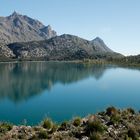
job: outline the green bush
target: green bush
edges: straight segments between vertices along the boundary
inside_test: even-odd
[[[0,132],[6,132],[11,130],[13,126],[12,124],[5,122],[4,123],[0,123]]]
[[[39,130],[38,137],[38,138],[43,139],[47,139],[48,137],[48,135],[46,131],[42,130],[40,132]]]
[[[62,122],[59,128],[59,130],[66,130],[69,124],[68,125],[68,121],[63,121],[65,122]]]
[[[50,129],[53,127],[53,121],[52,123],[51,119],[45,119],[42,123],[43,128]]]
[[[81,123],[81,118],[79,117],[75,118],[73,121],[73,125],[75,126],[79,126]]]
[[[134,109],[130,108],[128,108],[127,111],[132,114],[136,114],[135,113]]]
[[[50,133],[56,132],[58,128],[57,124],[53,123]]]
[[[108,107],[106,110],[106,114],[109,116],[114,115],[118,113],[117,109],[114,107]]]
[[[81,139],[82,137],[81,130],[83,130],[79,127],[77,127],[71,130],[72,134],[72,136],[77,137],[75,138]]]
[[[132,128],[128,130],[128,137],[132,138],[134,140],[138,140],[138,135],[135,129],[133,128],[132,130]]]
[[[96,118],[97,119],[91,120],[90,119],[87,123],[86,130],[87,133],[99,132],[102,133],[104,131],[104,127],[100,121],[100,120]]]
[[[119,122],[121,118],[120,115],[116,114],[112,115],[110,119],[113,124],[114,122],[114,124]]]
[[[101,137],[98,133],[94,132],[95,133],[91,133],[90,136],[90,140],[101,140]]]
[[[60,131],[63,130],[61,131],[66,130],[69,128],[70,128],[70,123],[67,121],[63,121],[65,122],[62,122],[59,128]]]

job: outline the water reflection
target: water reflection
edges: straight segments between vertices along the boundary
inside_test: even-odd
[[[35,95],[40,94],[45,90],[50,90],[56,83],[69,84],[74,82],[78,82],[80,80],[93,76],[96,80],[100,79],[103,75],[108,66],[104,65],[91,65],[89,66],[81,64],[67,63],[59,63],[53,62],[55,63],[43,62],[24,62],[20,63],[1,63],[0,66],[0,99],[7,98],[15,102],[19,102],[26,99],[30,98]]]
[[[140,96],[140,90],[139,86],[140,80],[140,73],[139,68],[131,67],[127,67],[123,68],[115,66],[109,65],[89,65],[66,63],[60,63],[38,62],[24,62],[20,63],[1,63],[0,66],[0,120],[9,121],[13,123],[17,124],[21,123],[25,118],[29,125],[37,124],[47,115],[55,121],[59,122],[70,119],[75,115],[78,116],[85,116],[91,113],[95,113],[104,109],[109,106],[115,106],[121,108],[127,107],[131,107],[139,110],[140,108],[139,102]]]

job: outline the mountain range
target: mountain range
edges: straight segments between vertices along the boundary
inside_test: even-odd
[[[4,60],[4,59],[8,58],[15,59],[33,59],[54,60],[74,60],[88,58],[92,59],[97,58],[115,57],[122,56],[122,55],[115,52],[109,48],[107,46],[102,39],[98,37],[90,41],[73,35],[65,34],[58,36],[56,32],[52,29],[50,25],[46,26],[44,25],[39,21],[35,19],[33,19],[25,15],[17,14],[19,13],[15,12],[9,16],[5,17],[0,17],[0,59]]]

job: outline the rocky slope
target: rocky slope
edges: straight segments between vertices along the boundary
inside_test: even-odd
[[[53,30],[52,30],[50,25],[46,26],[44,25],[39,21],[31,18],[27,16],[18,14],[19,13],[14,12],[13,14],[7,17],[0,17],[0,43],[7,43],[5,44],[16,42],[25,42],[29,41],[38,40],[48,39],[52,37],[56,36],[56,32]]]
[[[92,40],[93,45],[96,47],[108,52],[114,52],[109,48],[107,46],[101,38],[97,37],[96,38]]]
[[[43,58],[46,60],[75,60],[88,59],[101,58],[105,58],[109,56],[119,56],[121,55],[114,52],[108,48],[97,44],[95,46],[94,42],[83,39],[76,36],[65,34],[64,35],[58,36],[52,38],[47,40],[39,41],[26,42],[9,44],[8,46],[13,52],[16,56],[16,58],[20,58],[22,59],[29,58],[27,59],[39,58]]]
[[[16,56],[14,55],[12,50],[9,48],[7,48],[9,47],[4,44],[0,44],[0,58],[11,58]]]

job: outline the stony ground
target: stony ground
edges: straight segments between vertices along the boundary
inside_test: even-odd
[[[17,126],[7,123],[0,123],[0,140],[16,140],[20,139],[25,140],[38,140],[42,139],[47,140],[45,139],[54,140],[139,140],[140,138],[140,114],[139,112],[135,112],[134,110],[130,108],[123,110],[119,110],[113,107],[108,107],[105,112],[101,112],[95,115],[90,115],[84,118],[77,117],[70,121],[66,121],[60,124],[53,123],[50,119],[46,119],[42,121],[40,125],[36,126]]]

